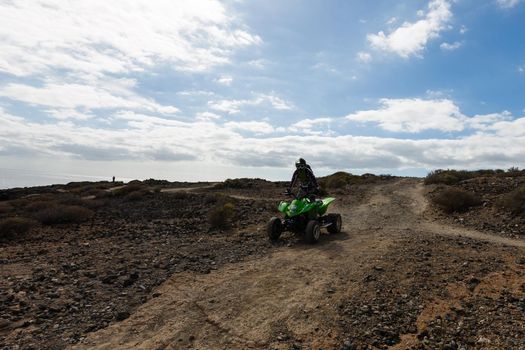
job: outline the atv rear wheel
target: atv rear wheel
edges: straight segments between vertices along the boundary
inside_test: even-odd
[[[338,233],[341,231],[342,223],[342,219],[340,214],[328,214],[327,216],[329,221],[331,224],[327,227],[327,231],[330,233]]]
[[[306,242],[307,243],[311,244],[316,243],[319,239],[321,231],[321,228],[319,224],[316,220],[310,220],[307,224],[304,238]]]
[[[283,230],[282,225],[280,218],[276,217],[272,217],[267,224],[267,233],[270,240],[274,241],[278,240]]]

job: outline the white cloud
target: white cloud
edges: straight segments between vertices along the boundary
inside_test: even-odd
[[[243,121],[241,122],[229,122],[225,123],[225,127],[229,129],[236,130],[246,131],[251,132],[258,134],[265,134],[272,133],[276,131],[272,125],[267,122],[253,121]]]
[[[225,7],[222,3],[216,0],[181,0],[174,2],[166,0],[154,0],[145,2],[131,1],[108,2],[103,0],[94,0],[87,2],[63,2],[59,0],[40,0],[13,3],[9,1],[0,3],[2,49],[0,53],[0,71],[19,76],[43,74],[56,69],[93,74],[122,73],[144,70],[157,64],[169,64],[176,70],[201,71],[219,64],[229,63],[232,50],[261,43],[260,37],[249,33]]]
[[[395,17],[390,18],[387,22],[387,24],[391,25],[396,23],[397,22],[397,18]]]
[[[297,156],[289,149],[309,149],[308,161],[315,167],[322,167],[340,170],[343,164],[346,169],[372,169],[433,168],[439,167],[474,168],[521,166],[525,157],[525,117],[513,118],[506,112],[492,115],[465,117],[464,124],[471,123],[477,133],[450,139],[408,139],[326,134],[276,136],[271,130],[276,128],[266,122],[232,122],[223,125],[208,121],[180,121],[132,112],[117,112],[113,117],[125,122],[127,127],[116,129],[109,129],[80,126],[70,122],[42,123],[29,121],[0,110],[0,154],[9,156],[46,154],[63,158],[71,157],[94,160],[110,160],[123,159],[132,160],[153,159],[166,161],[211,160],[225,164],[248,166],[289,166]],[[319,118],[295,123],[299,125],[317,127],[323,123],[334,122],[329,118]],[[255,133],[257,137],[243,136],[237,130]],[[456,129],[454,122],[448,128]]]
[[[214,92],[210,91],[202,90],[187,90],[183,91],[180,91],[176,93],[177,95],[182,96],[210,96],[214,95]]]
[[[79,111],[75,109],[67,108],[63,108],[61,109],[55,109],[47,110],[46,113],[52,117],[59,120],[75,119],[76,120],[87,120],[95,117],[94,116],[94,115],[88,112],[87,113]]]
[[[201,121],[212,121],[216,120],[221,119],[221,116],[217,114],[210,112],[200,112],[202,113],[197,113],[196,118],[196,120]]]
[[[476,115],[467,119],[466,123],[468,127],[478,130],[489,131],[493,131],[498,130],[503,131],[501,122],[507,122],[512,120],[512,116],[510,112],[506,111],[501,112],[503,113],[495,113],[484,115]]]
[[[268,101],[272,106],[274,108],[278,110],[290,110],[294,109],[294,107],[293,103],[292,103],[274,95],[275,94],[263,94],[258,98],[260,99]]]
[[[294,132],[297,132],[309,134],[323,134],[323,132],[318,130],[313,130],[321,126],[328,127],[333,122],[333,118],[324,117],[322,118],[308,119],[304,119],[289,126],[287,130]]]
[[[442,42],[440,46],[441,49],[447,51],[452,51],[457,49],[461,47],[463,43],[455,41],[457,42],[452,43]]]
[[[439,99],[450,98],[450,97],[454,91],[453,89],[445,89],[437,90],[427,89],[425,93],[428,98],[431,99]]]
[[[248,66],[249,65],[255,68],[262,69],[266,67],[269,63],[269,61],[265,59],[255,59],[257,60],[252,60],[248,62]]]
[[[131,89],[135,85],[135,81],[127,79],[115,79],[96,82],[90,85],[49,81],[38,87],[22,84],[18,84],[12,83],[0,88],[0,96],[38,106],[53,107],[64,110],[73,110],[79,108],[83,108],[88,110],[95,109],[112,109],[119,108],[144,110],[166,114],[172,114],[178,111],[177,107],[161,105],[152,100],[140,96],[134,93]],[[54,116],[59,115],[55,112]]]
[[[428,11],[424,18],[413,23],[405,22],[399,27],[387,35],[382,31],[376,34],[368,34],[367,38],[372,47],[381,50],[395,53],[402,57],[407,58],[414,55],[420,55],[429,41],[438,37],[441,31],[447,28],[447,24],[452,17],[449,0],[431,0],[428,6]]]
[[[464,122],[465,116],[460,112],[459,107],[454,104],[453,101],[445,99],[437,100],[407,99],[380,99],[380,109],[359,111],[346,116],[346,120],[361,122],[375,122],[383,129],[394,132],[404,132],[415,133],[431,129],[445,131],[460,131],[464,129]]]
[[[313,68],[326,71],[332,73],[338,73],[338,70],[330,65],[330,64],[323,62],[317,62],[313,67]]]
[[[233,77],[226,75],[222,75],[224,76],[221,76],[216,79],[215,78],[215,82],[222,85],[229,86],[231,85],[233,81]]]
[[[522,1],[520,0],[496,0],[498,5],[503,8],[505,8],[509,9],[514,7],[520,3]]]
[[[468,30],[468,28],[464,25],[462,25],[459,32],[461,33],[459,34],[465,34]]]
[[[276,96],[272,93],[273,94],[258,94],[252,99],[230,100],[226,100],[208,101],[208,107],[212,109],[230,114],[236,114],[240,113],[242,107],[249,106],[253,106],[260,105],[266,103],[270,105],[277,110],[290,110],[294,108],[294,105],[290,102],[284,100]]]
[[[524,65],[520,65],[519,67],[518,65],[518,72],[521,73],[525,72],[525,67]]]
[[[366,52],[358,52],[357,55],[357,60],[363,62],[363,63],[367,63],[371,61],[372,57],[370,53]]]

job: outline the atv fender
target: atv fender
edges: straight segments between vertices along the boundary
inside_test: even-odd
[[[324,215],[326,213],[328,206],[336,199],[332,197],[328,197],[324,199],[323,199],[321,204],[319,208],[319,213],[320,215]]]
[[[281,201],[278,207],[278,210],[283,213],[287,213],[286,212],[289,206],[289,203],[285,202],[286,201]]]

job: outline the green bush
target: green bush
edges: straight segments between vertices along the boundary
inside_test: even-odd
[[[52,205],[39,211],[35,214],[35,218],[43,224],[48,225],[67,223],[79,223],[84,222],[90,219],[94,214],[92,210],[79,206],[75,206],[65,205],[55,204],[57,205]]]
[[[217,205],[210,210],[209,214],[208,219],[211,229],[223,229],[229,227],[233,218],[235,214],[235,208],[234,204],[230,202],[224,203],[217,203]]]
[[[448,213],[457,212],[462,212],[467,210],[472,207],[480,205],[481,201],[478,196],[473,193],[460,189],[451,187],[447,187],[439,191],[431,200],[443,210]]]
[[[525,215],[525,186],[522,186],[505,195],[497,202],[497,205],[504,208],[510,210],[513,214]]]
[[[0,220],[0,240],[9,239],[19,237],[27,233],[32,227],[36,225],[35,221],[31,219],[22,217],[9,217],[4,219]]]

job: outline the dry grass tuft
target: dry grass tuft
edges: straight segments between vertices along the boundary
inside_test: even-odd
[[[36,212],[35,216],[42,224],[49,225],[67,223],[80,223],[84,222],[88,220],[94,215],[93,211],[84,207],[72,205],[67,205],[55,204]]]
[[[447,187],[437,193],[432,199],[432,201],[447,213],[458,212],[462,212],[467,210],[472,207],[477,206],[481,204],[480,198],[473,193],[460,189],[451,187]]]
[[[0,220],[0,240],[4,240],[16,238],[26,234],[31,228],[37,224],[34,220],[28,218],[18,217],[9,217],[4,219]]]
[[[511,211],[512,213],[520,215],[525,215],[525,186],[522,186],[503,196],[497,203],[498,206],[502,207]]]
[[[235,215],[235,207],[233,203],[229,202],[223,203],[225,202],[219,202],[213,207],[209,213],[208,217],[208,221],[210,225],[211,229],[224,229],[229,227]]]

